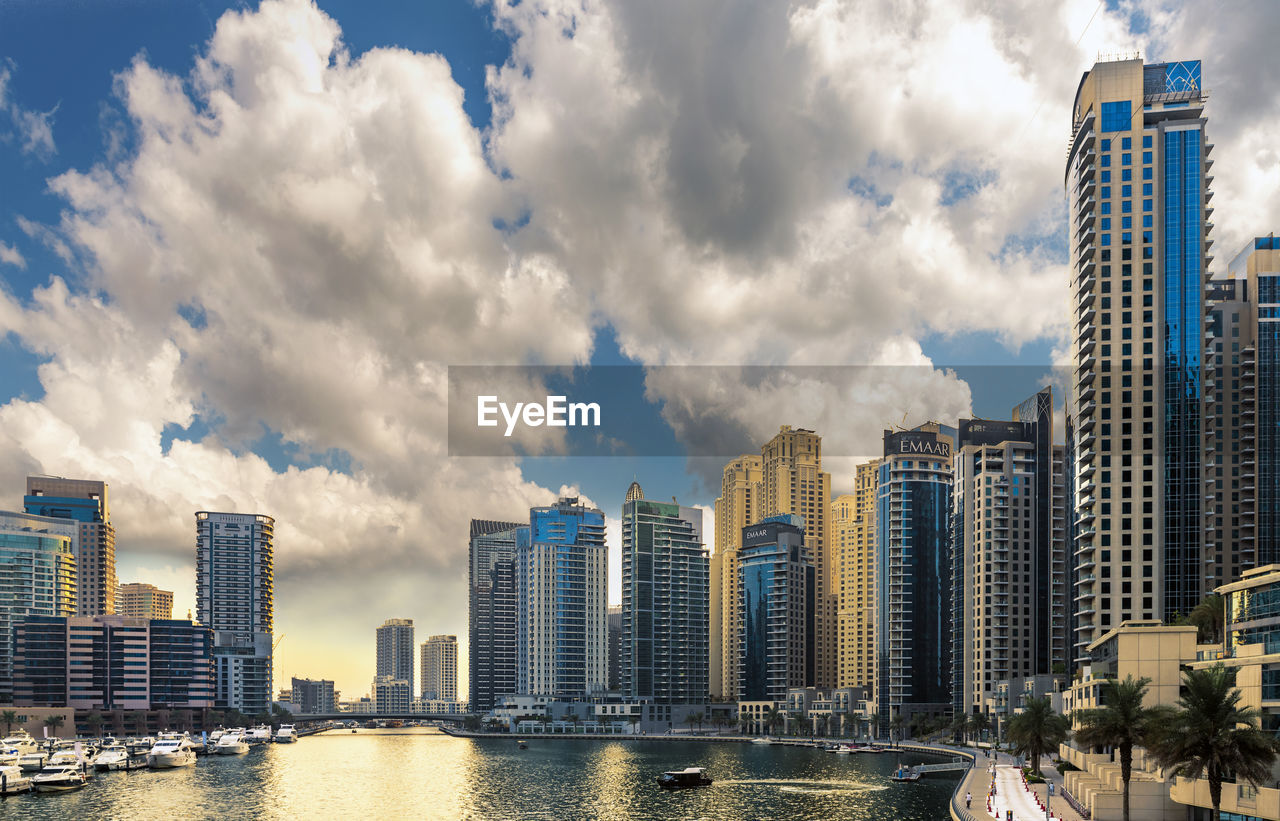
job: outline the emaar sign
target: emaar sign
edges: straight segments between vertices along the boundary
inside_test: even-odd
[[[902,432],[898,433],[886,433],[885,456],[902,455],[923,455],[949,459],[951,455],[951,443],[943,439],[939,439],[936,434],[923,432]]]

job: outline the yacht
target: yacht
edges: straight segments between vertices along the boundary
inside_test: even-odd
[[[656,779],[658,784],[661,788],[671,790],[710,786],[712,782],[711,778],[706,777],[704,768],[691,767],[680,771],[669,771],[664,773]]]
[[[4,766],[17,765],[22,752],[18,747],[5,745],[0,742],[0,767]]]
[[[298,737],[294,725],[290,724],[282,724],[274,736],[275,743],[292,743],[297,741]]]
[[[30,779],[36,792],[62,792],[80,789],[86,785],[86,776],[82,764],[66,763],[55,765],[47,766]]]
[[[6,749],[13,748],[17,749],[20,755],[25,753],[34,751],[38,749],[39,745],[34,738],[24,731],[0,740],[0,746]]]
[[[129,754],[127,748],[119,744],[112,744],[104,747],[94,760],[94,767],[96,771],[103,772],[122,770],[127,770],[129,761]]]
[[[222,735],[213,747],[213,752],[219,755],[241,755],[249,752],[249,745],[241,734],[234,734],[229,732]]]
[[[32,789],[31,779],[15,764],[0,766],[0,796],[28,792]]]
[[[751,744],[764,745],[771,745],[774,743],[773,740],[767,737],[759,737],[751,739]]]
[[[41,750],[34,750],[20,756],[18,763],[23,772],[37,772],[44,768],[49,758],[49,754]]]
[[[196,763],[196,754],[188,739],[181,737],[174,738],[163,738],[156,743],[147,755],[147,764],[150,769],[164,769],[191,766]]]
[[[264,725],[260,725],[249,730],[245,735],[245,740],[251,745],[267,743],[271,740],[271,730],[269,726]]]

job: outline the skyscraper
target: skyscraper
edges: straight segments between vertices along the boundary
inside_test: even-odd
[[[517,548],[517,691],[523,694],[568,697],[583,696],[605,690],[607,681],[607,628],[606,624],[607,564],[603,512],[582,505],[578,497],[565,497],[550,506],[530,510],[530,540]]]
[[[117,578],[115,551],[115,531],[110,519],[107,484],[100,481],[67,479],[59,477],[33,476],[27,478],[24,506],[26,512],[34,515],[72,520],[77,523],[78,531],[74,548],[78,578],[77,614],[88,616],[114,613]]]
[[[739,602],[739,700],[784,700],[789,688],[810,686],[814,676],[815,652],[813,633],[816,581],[816,570],[809,556],[804,533],[804,520],[794,515],[769,516],[758,523],[744,528],[738,560],[740,597]]]
[[[470,526],[469,553],[469,688],[471,709],[477,712],[492,711],[499,697],[517,693],[516,658],[517,589],[515,580],[517,545],[528,543],[529,525],[473,519]]]
[[[877,495],[876,552],[876,697],[882,734],[888,734],[891,717],[898,714],[908,727],[914,712],[936,717],[952,709],[952,582],[951,529],[952,447],[956,437],[956,429],[929,422],[910,431],[884,431],[884,459],[880,462]]]
[[[621,678],[623,692],[632,697],[653,699],[656,704],[702,704],[708,696],[709,581],[709,557],[702,541],[702,510],[676,504],[645,500],[638,484],[633,483],[622,509],[622,614],[623,622]]]
[[[76,614],[76,568],[73,547],[80,528],[66,519],[0,511],[0,701],[11,701],[13,693],[13,673],[12,669],[14,624],[31,616],[66,617]]]
[[[410,687],[410,699],[412,699],[412,687],[414,679],[414,662],[415,648],[413,619],[392,618],[376,629],[376,676],[408,682]]]
[[[715,503],[715,551],[711,563],[710,669],[709,686],[711,693],[732,701],[737,698],[740,625],[737,555],[741,547],[741,534],[744,527],[763,518],[763,471],[761,457],[747,454],[732,461],[723,470],[721,493]]]
[[[457,638],[453,635],[436,635],[421,644],[421,699],[426,700],[457,701]]]
[[[612,692],[621,692],[622,686],[622,659],[623,621],[621,605],[612,605],[607,608],[608,652],[608,690]]]
[[[1076,569],[1074,662],[1084,661],[1088,644],[1127,619],[1168,620],[1196,606],[1214,574],[1206,551],[1203,460],[1203,356],[1205,270],[1210,258],[1210,144],[1206,141],[1200,61],[1145,64],[1139,59],[1099,62],[1083,75],[1075,96],[1070,147],[1063,180],[1069,196],[1074,366],[1072,421],[1077,508],[1075,557]]]
[[[838,687],[865,687],[869,693],[874,689],[875,673],[875,509],[879,459],[856,465],[854,493],[837,497],[831,504],[831,543],[839,568],[837,583],[838,606],[837,619],[837,645],[839,662]]]
[[[274,589],[274,518],[265,515],[199,511],[196,515],[197,610],[199,623],[214,630],[214,653],[216,677],[216,706],[220,709],[234,709],[250,715],[270,710],[272,700],[272,672]]]
[[[127,617],[151,619],[172,619],[173,592],[159,589],[154,585],[146,583],[127,583],[119,585],[116,602],[116,613]]]
[[[332,713],[336,711],[337,704],[335,696],[334,684],[332,680],[323,680],[300,679],[294,676],[291,681],[292,701],[299,706],[301,712],[305,714]]]

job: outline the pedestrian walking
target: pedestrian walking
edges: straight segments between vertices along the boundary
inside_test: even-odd
[[[972,797],[971,793],[967,791],[965,796],[966,804],[966,809],[969,809],[971,806]]]

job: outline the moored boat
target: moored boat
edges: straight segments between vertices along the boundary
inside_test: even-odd
[[[156,743],[147,755],[147,764],[150,769],[168,769],[194,765],[196,761],[196,755],[189,740],[183,736],[176,738],[163,738]]]
[[[228,732],[222,735],[213,748],[213,752],[218,755],[239,755],[248,753],[250,748],[248,743],[246,742],[241,734]]]
[[[263,744],[271,741],[271,730],[269,726],[264,725],[260,725],[247,731],[244,736],[245,741],[251,745]]]
[[[7,795],[30,792],[32,788],[31,779],[15,764],[0,766],[0,795]]]
[[[128,750],[123,745],[113,744],[104,747],[94,759],[94,770],[101,772],[124,770],[128,769],[129,757]]]
[[[24,754],[19,757],[18,763],[22,771],[30,773],[38,772],[43,769],[48,761],[49,754],[41,750],[36,750]]]
[[[751,744],[766,745],[771,745],[775,743],[772,739],[765,737],[758,737],[751,740]]]
[[[895,782],[910,782],[919,781],[921,774],[916,768],[900,767],[891,775],[891,780]]]
[[[656,779],[659,786],[664,789],[671,790],[711,786],[712,782],[710,778],[706,776],[704,768],[691,767],[680,771],[669,771],[664,773]]]
[[[65,763],[45,767],[37,774],[31,778],[32,785],[37,792],[64,792],[79,789],[86,785],[86,776],[83,764]]]
[[[275,734],[274,739],[275,743],[292,743],[298,741],[298,736],[294,725],[290,724],[282,724]]]

